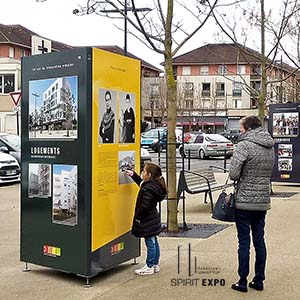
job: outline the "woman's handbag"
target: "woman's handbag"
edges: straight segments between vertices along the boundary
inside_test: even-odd
[[[212,217],[213,218],[222,221],[231,222],[235,222],[235,193],[236,192],[227,194],[226,191],[226,186],[228,182],[228,177],[225,184],[225,188],[222,191],[218,198],[213,210]]]

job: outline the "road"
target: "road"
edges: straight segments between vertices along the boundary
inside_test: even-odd
[[[198,158],[191,158],[190,161],[190,170],[195,171],[207,168],[212,165],[215,166],[219,167],[224,168],[224,157],[213,157],[208,159],[202,160]],[[156,153],[151,150],[149,150],[151,157],[152,161],[161,165],[162,169],[165,170],[166,166],[166,150],[163,150],[160,154],[160,159],[158,153]],[[177,148],[176,152],[177,154],[176,165],[177,169],[179,172],[182,168],[182,158],[179,153]],[[226,168],[229,168],[231,159],[227,159],[226,162]],[[188,169],[188,158],[184,159],[185,163],[185,168]],[[214,171],[218,172],[218,169]]]

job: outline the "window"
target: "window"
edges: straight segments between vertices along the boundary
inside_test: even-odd
[[[15,89],[15,84],[14,75],[12,74],[8,74],[6,75],[0,75],[0,94],[7,94],[14,91]]]
[[[217,82],[216,85],[216,96],[225,96],[225,83],[221,82]]]
[[[218,68],[218,74],[223,75],[225,75],[227,72],[226,65],[220,65]]]
[[[251,82],[251,87],[255,90],[259,92],[261,89],[261,82],[259,81],[255,81]]]
[[[185,109],[193,109],[193,99],[188,99],[190,100],[185,99],[184,102]]]
[[[194,83],[192,82],[187,82],[186,84],[185,82],[184,89],[184,96],[185,100],[187,98],[193,98],[194,94]]]
[[[159,96],[159,85],[157,84],[151,84],[150,87],[150,97],[151,99],[156,98]]]
[[[257,104],[257,99],[253,98],[251,98],[250,101],[251,108],[257,108],[258,107]]]
[[[233,108],[241,108],[242,104],[241,106],[242,102],[241,99],[233,99]]]
[[[208,75],[209,74],[209,70],[208,66],[201,66],[200,69],[200,75]]]
[[[186,82],[184,86],[184,105],[186,109],[193,109],[193,105],[194,91],[194,83],[192,82]]]
[[[242,75],[246,73],[246,66],[244,65],[238,65],[237,68],[237,74],[238,74]]]
[[[9,56],[10,58],[14,58],[15,56],[15,54],[14,47],[9,47]]]
[[[239,82],[234,82],[233,85],[233,95],[234,97],[238,97],[242,96],[242,84]]]
[[[261,69],[260,65],[252,65],[251,68],[251,74],[254,75],[261,75]]]
[[[202,96],[207,97],[211,96],[210,95],[210,83],[202,83]]]
[[[195,143],[203,143],[204,139],[204,138],[202,135],[198,135],[196,139],[195,138]]]
[[[183,76],[187,76],[191,74],[191,67],[189,66],[183,66],[182,69],[182,74]]]
[[[23,48],[21,51],[21,57],[23,57],[27,56],[26,53],[26,52]]]

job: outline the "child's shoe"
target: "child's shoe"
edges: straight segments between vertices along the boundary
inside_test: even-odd
[[[148,267],[147,264],[142,267],[143,268],[137,269],[135,270],[135,274],[138,275],[153,275],[154,273],[154,267]]]
[[[160,266],[159,265],[155,265],[153,266],[154,270],[154,273],[159,273],[160,271]]]

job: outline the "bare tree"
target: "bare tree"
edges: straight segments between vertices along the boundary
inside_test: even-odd
[[[112,9],[118,12],[121,17],[126,19],[131,27],[127,30],[139,40],[153,50],[164,56],[164,67],[166,79],[166,85],[167,89],[166,94],[167,103],[168,143],[168,168],[167,172],[168,194],[168,231],[178,230],[177,210],[176,179],[176,153],[175,132],[177,112],[177,99],[176,83],[173,71],[173,58],[184,45],[201,30],[216,8],[225,5],[227,6],[239,2],[234,0],[197,0],[189,1],[187,6],[185,0],[166,0],[168,1],[154,0],[151,1],[151,12],[146,12],[139,10],[135,0],[129,0],[130,8],[124,9],[124,4],[127,5],[127,1],[113,0],[106,0],[100,1],[92,0],[88,0],[85,5],[74,11],[77,14],[88,14],[95,13],[101,15],[106,15],[105,11]],[[174,16],[175,9],[179,12],[185,11],[190,16],[176,20]],[[184,23],[189,21],[192,17],[194,20],[193,28],[189,29],[184,27]],[[127,14],[128,11],[132,11],[133,15]]]
[[[250,95],[258,99],[259,118],[264,121],[266,110],[266,104],[268,101],[268,87],[287,80],[295,75],[299,66],[294,62],[292,57],[282,44],[288,34],[291,33],[291,25],[292,19],[299,15],[299,0],[280,0],[281,7],[278,14],[274,17],[271,9],[266,16],[265,7],[265,0],[260,0],[251,6],[249,1],[242,1],[236,5],[236,10],[240,13],[238,19],[234,18],[228,19],[223,11],[214,10],[213,15],[217,24],[221,29],[226,38],[233,42],[240,47],[240,55],[245,58],[252,52],[245,46],[249,41],[250,31],[256,28],[260,35],[260,56],[253,54],[258,60],[260,64],[261,70],[259,75],[261,79],[261,88],[258,90],[249,85],[244,88]],[[287,70],[288,75],[283,78],[272,78],[273,71],[274,67],[283,71],[283,66],[278,63],[278,55],[284,53],[297,68]],[[244,81],[242,85],[247,85]],[[239,24],[240,21],[243,25]]]

